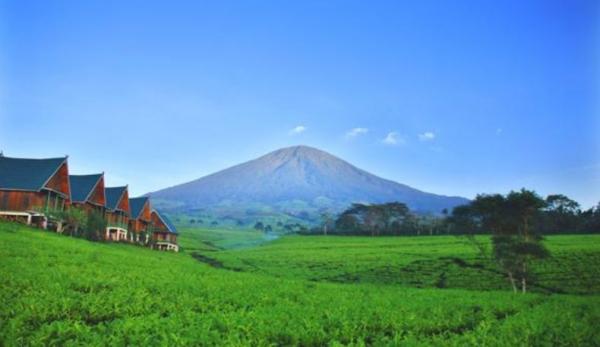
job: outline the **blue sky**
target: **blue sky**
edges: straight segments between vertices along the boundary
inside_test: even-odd
[[[286,1],[187,1],[0,1],[0,148],[9,156],[43,157],[70,154],[71,171],[78,173],[105,171],[108,184],[128,184],[135,195],[194,179],[285,146],[303,144],[321,148],[375,174],[431,192],[471,197],[480,192],[505,192],[527,186],[543,194],[563,192],[588,207],[600,201],[599,9],[597,1],[543,1]]]

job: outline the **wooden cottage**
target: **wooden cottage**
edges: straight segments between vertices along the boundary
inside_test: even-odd
[[[131,213],[128,226],[128,230],[130,234],[130,240],[136,242],[148,243],[150,240],[151,213],[150,202],[148,197],[129,198],[130,209]]]
[[[70,202],[72,206],[84,209],[88,214],[93,212],[104,213],[106,202],[104,180],[104,173],[99,174],[83,175],[69,175],[71,194]]]
[[[160,250],[171,250],[177,252],[180,250],[177,244],[177,238],[178,232],[174,226],[167,217],[161,214],[157,211],[153,210],[151,215],[152,223],[152,248]]]
[[[52,213],[64,210],[68,204],[70,193],[69,177],[67,157],[44,159],[31,159],[6,157],[0,154],[0,218],[16,221],[22,221],[28,224],[33,224],[44,228],[48,228],[48,221],[53,222]],[[55,227],[59,232],[62,227],[58,220]]]
[[[105,237],[106,240],[118,241],[127,240],[128,224],[130,214],[130,210],[128,192],[128,186],[123,186],[121,187],[109,187],[105,188],[106,206],[105,204],[107,225]]]

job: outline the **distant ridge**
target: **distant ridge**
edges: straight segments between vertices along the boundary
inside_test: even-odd
[[[218,210],[222,214],[239,216],[243,212],[260,212],[285,213],[296,215],[303,209],[308,213],[325,209],[339,211],[354,202],[375,203],[398,201],[406,203],[412,210],[421,213],[439,214],[445,208],[449,209],[469,201],[465,198],[438,195],[421,191],[405,185],[378,177],[324,151],[306,146],[296,146],[279,149],[258,158],[192,181],[147,194],[158,204],[176,207],[180,210]]]

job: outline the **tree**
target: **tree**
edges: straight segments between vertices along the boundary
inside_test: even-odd
[[[378,235],[379,234],[383,218],[383,213],[382,209],[374,206],[368,206],[366,214],[364,220],[366,225],[372,236]]]
[[[386,234],[396,234],[400,232],[399,228],[410,215],[410,211],[406,204],[398,202],[390,202],[392,203],[387,203],[380,206],[380,214],[383,219],[384,229]]]
[[[555,194],[553,195],[548,195],[546,199],[546,203],[548,211],[555,211],[560,213],[564,213],[575,214],[579,211],[580,205],[575,201],[562,194]]]
[[[359,227],[359,222],[357,218],[354,214],[342,213],[336,220],[334,226],[335,231],[339,233],[356,233],[360,230]]]
[[[542,243],[542,236],[535,231],[533,222],[542,212],[547,203],[533,191],[523,189],[517,192],[513,191],[505,196],[499,194],[489,195],[479,195],[467,206],[454,209],[452,218],[475,230],[488,231],[492,234],[493,257],[499,266],[506,274],[514,291],[517,292],[517,283],[519,283],[522,292],[526,293],[528,281],[531,277],[530,263],[534,260],[546,257],[550,254]]]
[[[575,201],[570,199],[564,195],[560,194],[556,194],[547,196],[545,213],[540,220],[545,232],[550,233],[573,232],[579,229],[581,212],[580,209],[580,205]]]
[[[458,206],[453,209],[451,214],[447,217],[446,222],[448,224],[450,232],[454,234],[460,234],[473,235],[480,232],[479,226],[475,217],[475,212],[471,203],[467,205],[462,205]]]
[[[103,214],[97,211],[93,211],[88,215],[87,222],[85,228],[85,235],[84,233],[85,238],[92,241],[96,241],[101,240],[106,229],[107,223],[106,219],[104,218]]]
[[[66,210],[61,213],[61,218],[65,223],[67,227],[70,231],[72,236],[79,236],[79,229],[87,223],[88,218],[87,214],[82,208],[72,207]]]
[[[264,228],[264,230],[266,233],[272,232],[272,227],[269,223],[269,225],[265,225],[267,226]]]
[[[396,235],[410,232],[417,229],[413,227],[417,221],[416,217],[412,214],[406,204],[398,202],[393,202],[382,204],[372,204],[368,205],[358,203],[352,204],[349,208],[342,212],[328,230],[333,229],[336,233],[369,234],[372,236],[387,235]]]
[[[254,225],[254,229],[262,231],[264,231],[264,226],[262,222],[260,221],[259,221]]]
[[[596,232],[596,233],[600,232],[600,201],[597,206],[584,211],[579,215],[580,223],[579,230],[583,232]]]
[[[327,235],[328,227],[329,229],[332,223],[333,223],[333,219],[330,213],[326,212],[322,212],[324,213],[321,213],[321,224],[324,236],[325,235]]]

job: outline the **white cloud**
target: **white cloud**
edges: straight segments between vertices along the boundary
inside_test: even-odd
[[[364,134],[368,133],[368,128],[364,128],[358,127],[352,129],[346,133],[346,138],[353,138],[358,136]]]
[[[405,142],[404,139],[401,138],[397,132],[393,131],[391,132],[389,132],[386,137],[382,140],[383,143],[389,145],[403,144]]]
[[[298,125],[289,131],[290,136],[291,135],[296,135],[305,132],[307,129],[308,128],[302,125]]]
[[[436,135],[432,132],[428,131],[418,135],[420,141],[431,141],[435,139]]]

